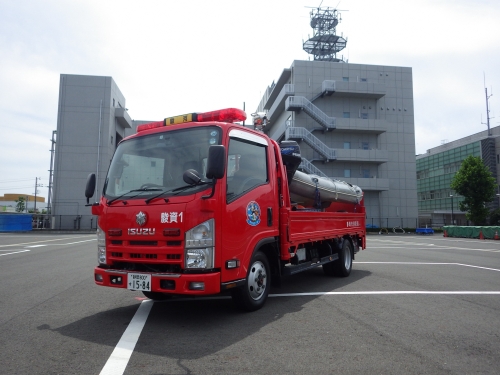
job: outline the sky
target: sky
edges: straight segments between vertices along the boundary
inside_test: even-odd
[[[40,178],[37,194],[47,199],[52,131],[56,130],[60,74],[112,76],[125,97],[131,118],[137,120],[160,120],[168,116],[232,107],[245,108],[248,115],[256,109],[265,89],[295,60],[309,60],[301,45],[313,34],[308,22],[311,9],[320,6],[338,9],[342,17],[336,33],[347,38],[347,47],[340,54],[351,63],[412,67],[415,116],[416,153],[421,154],[430,148],[486,130],[486,87],[488,91],[491,127],[500,125],[500,0],[314,0],[183,0],[106,0],[0,0],[0,196],[10,193],[35,194],[35,179]]]

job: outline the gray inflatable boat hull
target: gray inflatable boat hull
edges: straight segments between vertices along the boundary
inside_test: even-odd
[[[337,202],[359,204],[363,196],[362,190],[359,187],[340,180],[334,180],[327,178],[296,171],[289,186],[290,193],[292,201],[300,203],[307,206],[314,205],[316,194],[316,188],[319,192],[321,202]]]

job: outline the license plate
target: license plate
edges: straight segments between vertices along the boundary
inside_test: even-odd
[[[152,275],[148,274],[128,273],[128,278],[127,283],[128,289],[132,290],[147,291],[151,291],[151,276]]]

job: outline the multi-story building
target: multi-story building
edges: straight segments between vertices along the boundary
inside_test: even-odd
[[[291,139],[299,141],[303,160],[300,168],[307,172],[342,180],[357,185],[363,189],[367,214],[367,224],[382,227],[416,227],[418,218],[415,155],[415,141],[412,78],[412,68],[345,63],[334,61],[294,61],[289,69],[284,69],[279,78],[267,88],[257,111],[266,111],[270,123],[263,130],[275,140]]]
[[[131,133],[133,124],[126,107],[125,98],[111,77],[89,76],[61,74],[60,79],[57,133],[53,171],[53,175],[51,201],[52,227],[59,229],[84,229],[96,227],[95,219],[90,212],[90,208],[85,207],[86,201],[84,193],[87,176],[91,173],[96,173],[97,179],[97,188],[96,195],[100,196],[109,164],[116,146],[120,140]]]
[[[459,225],[469,225],[465,217],[465,213],[460,211],[459,203],[464,199],[450,188],[451,181],[460,167],[463,160],[470,155],[481,158],[499,184],[498,176],[500,176],[500,127],[494,127],[490,131],[486,130],[458,140],[427,150],[426,154],[416,155],[419,220],[423,224],[438,226],[454,224]],[[497,198],[486,204],[490,211],[499,208],[499,202]]]

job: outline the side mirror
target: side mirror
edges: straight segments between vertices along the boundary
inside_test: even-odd
[[[222,145],[213,145],[209,147],[208,154],[206,177],[210,179],[219,179],[223,178],[225,171],[226,158],[225,147]]]
[[[194,169],[187,169],[183,174],[183,181],[190,185],[197,185],[201,180],[201,176],[200,178],[199,172]]]
[[[85,191],[85,195],[87,199],[87,204],[89,204],[89,199],[94,195],[96,183],[96,177],[94,173],[92,173],[88,175],[86,185]]]

